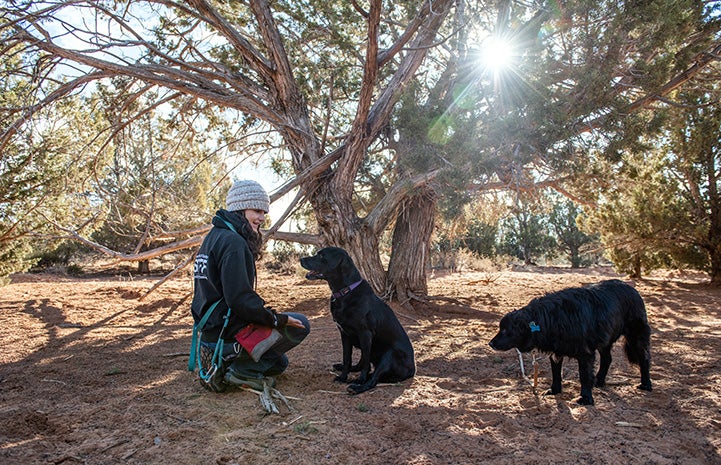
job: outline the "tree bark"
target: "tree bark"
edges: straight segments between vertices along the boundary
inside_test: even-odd
[[[571,247],[570,250],[570,256],[571,268],[575,269],[580,268],[581,264],[581,258],[579,248],[575,247]]]
[[[713,251],[710,258],[711,264],[710,277],[712,285],[721,287],[721,248],[717,248],[717,250]]]
[[[140,274],[149,274],[150,272],[150,268],[149,261],[147,260],[142,260],[137,263],[137,272]]]
[[[435,224],[435,217],[437,200],[434,192],[431,187],[426,187],[405,202],[396,221],[392,241],[392,251],[387,280],[385,297],[390,299],[395,298],[403,303],[426,296],[428,292],[426,275],[430,260],[430,242]]]
[[[706,167],[708,191],[707,195],[709,200],[709,229],[708,234],[709,246],[708,250],[710,258],[711,270],[709,271],[711,282],[714,286],[721,286],[721,194],[718,189],[718,153],[714,150],[709,150],[706,154]]]
[[[322,182],[311,200],[318,224],[320,237],[319,246],[334,246],[343,248],[348,252],[361,274],[376,292],[385,288],[386,274],[378,253],[379,235],[372,231],[366,222],[357,217],[350,201],[343,198],[344,193],[332,187],[333,183],[329,182]]]
[[[632,258],[632,264],[633,268],[630,277],[634,279],[641,279],[642,275],[642,268],[641,257],[639,254],[635,254]]]

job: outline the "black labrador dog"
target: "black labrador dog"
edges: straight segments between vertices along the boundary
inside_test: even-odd
[[[332,316],[340,331],[343,351],[343,360],[341,364],[335,364],[333,369],[340,372],[335,381],[348,382],[348,372],[360,372],[359,377],[348,386],[348,391],[352,394],[362,393],[375,387],[378,382],[399,382],[414,376],[416,370],[413,347],[407,334],[390,307],[375,294],[370,286],[361,276],[348,253],[344,249],[336,247],[327,247],[318,251],[315,256],[300,258],[300,265],[308,271],[307,279],[322,279],[327,281],[332,292],[330,307]],[[356,365],[352,365],[352,355],[353,347],[359,348],[361,353],[360,359]],[[370,373],[371,364],[375,370]]]
[[[623,335],[625,339],[624,349],[628,360],[640,367],[641,383],[637,388],[648,391],[652,390],[650,375],[650,329],[644,303],[638,292],[631,286],[619,280],[614,279],[579,288],[569,288],[536,298],[524,307],[506,314],[500,321],[499,331],[489,343],[493,349],[503,351],[515,348],[524,353],[534,349],[550,354],[552,374],[552,384],[548,394],[556,395],[562,391],[562,365],[564,357],[577,358],[581,385],[581,397],[576,401],[583,405],[593,405],[592,387],[603,387],[612,359],[611,350],[614,343]],[[595,353],[600,353],[600,368],[594,376]]]

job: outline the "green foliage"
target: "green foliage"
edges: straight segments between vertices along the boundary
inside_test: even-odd
[[[270,255],[272,259],[266,261],[265,266],[269,269],[279,272],[288,274],[292,274],[296,272],[298,268],[299,259],[304,256],[311,255],[310,251],[311,247],[306,245],[299,245],[281,241],[274,241]]]
[[[208,222],[210,216],[222,203],[226,190],[216,184],[217,174],[225,170],[218,155],[214,155],[206,134],[211,130],[213,123],[202,118],[196,118],[194,128],[179,124],[173,117],[157,112],[148,112],[141,118],[128,122],[121,121],[124,115],[114,112],[113,101],[107,88],[102,88],[92,96],[93,105],[102,110],[98,117],[106,120],[111,127],[122,123],[122,131],[117,132],[113,140],[112,152],[107,153],[96,166],[98,184],[94,187],[99,196],[93,210],[105,212],[92,236],[93,240],[117,251],[131,253],[159,245],[176,231],[188,230]],[[144,98],[139,98],[137,104],[147,104]]]
[[[668,118],[658,138],[644,138],[655,149],[640,153],[627,152],[609,175],[615,179],[614,188],[607,191],[598,209],[588,215],[584,227],[600,230],[602,239],[609,251],[610,257],[620,270],[640,275],[641,270],[668,266],[687,267],[708,271],[713,281],[721,280],[721,196],[719,192],[719,168],[721,164],[721,147],[719,140],[721,121],[721,111],[713,104],[721,93],[716,85],[711,93],[708,87],[697,92],[689,90],[676,97],[686,104],[668,110]]]
[[[8,282],[8,276],[13,273],[27,270],[34,264],[34,260],[28,258],[32,250],[31,243],[28,239],[24,238],[0,243],[0,287]]]
[[[33,243],[33,252],[28,256],[34,260],[34,266],[38,269],[60,266],[67,266],[82,248],[77,242],[66,240],[35,240]]]
[[[526,263],[533,263],[542,258],[553,258],[560,254],[575,268],[595,263],[600,253],[593,250],[602,250],[597,234],[587,234],[579,229],[576,219],[583,215],[583,209],[570,200],[552,192],[541,192],[533,199],[523,195],[514,207],[503,206],[503,198],[492,199],[497,203],[478,202],[464,212],[464,216],[446,226],[441,227],[441,232],[433,244],[434,265],[443,267],[459,261],[459,250],[466,250],[477,259],[488,258],[495,260],[505,256],[511,256],[522,260]]]
[[[140,243],[146,247],[169,232],[191,228],[206,223],[213,210],[223,203],[224,189],[217,186],[217,173],[224,171],[218,157],[211,154],[203,139],[190,133],[173,119],[160,114],[147,113],[145,117],[131,123],[123,123],[108,89],[102,86],[92,97],[67,99],[50,111],[36,113],[37,123],[27,137],[15,139],[6,149],[8,153],[0,161],[0,252],[6,256],[0,275],[28,269],[31,265],[46,266],[68,263],[62,249],[38,240],[31,242],[19,239],[25,236],[57,235],[59,227],[81,234],[85,233],[106,247],[127,253],[136,250]],[[120,127],[111,143],[102,147],[97,136],[109,127]],[[2,95],[7,100],[18,92],[6,90]],[[122,87],[122,79],[114,83]]]
[[[79,210],[86,204],[90,196],[84,183],[91,171],[91,161],[78,155],[91,144],[96,128],[89,119],[87,110],[75,99],[66,99],[58,104],[52,111],[40,111],[34,115],[30,130],[7,144],[0,160],[0,252],[3,256],[3,264],[0,268],[0,277],[16,271],[25,271],[36,262],[39,251],[35,249],[35,258],[29,255],[33,250],[29,236],[40,236],[53,231],[55,222],[60,221],[66,224],[77,218]],[[14,119],[14,115],[3,110],[22,103],[29,96],[22,94],[30,82],[17,77],[4,81],[0,91],[0,132],[8,130]],[[6,56],[1,56],[0,66],[12,67],[14,62]]]
[[[617,165],[614,172],[606,175],[615,179],[615,188],[606,191],[601,202],[595,210],[580,218],[580,224],[583,231],[600,231],[601,239],[610,259],[619,271],[638,276],[640,268],[653,269],[667,262],[665,255],[656,253],[655,240],[659,231],[654,222],[664,223],[665,211],[673,201],[672,192],[662,175],[662,160],[657,157],[653,160],[642,154],[634,156],[629,154],[624,159],[624,164]]]
[[[555,235],[558,248],[566,254],[572,268],[580,268],[584,263],[582,252],[584,246],[591,244],[597,241],[597,237],[588,235],[578,229],[577,222],[578,216],[582,214],[582,209],[570,200],[557,200],[554,204],[549,216],[549,223]]]
[[[548,232],[548,227],[545,219],[540,215],[531,213],[526,210],[517,210],[500,224],[502,239],[498,249],[503,253],[521,259],[526,264],[533,264],[543,256],[551,257],[554,253],[555,240]]]
[[[510,68],[496,71],[484,68],[478,58],[479,53],[459,38],[458,46],[441,59],[447,65],[438,72],[438,79],[427,85],[427,75],[421,75],[416,83],[408,89],[394,115],[392,126],[398,133],[397,152],[401,171],[414,173],[438,169],[445,170],[438,178],[439,208],[445,220],[456,220],[469,200],[468,186],[498,183],[512,189],[516,186],[527,186],[538,179],[538,170],[548,170],[556,179],[589,168],[591,153],[617,162],[625,150],[639,151],[648,148],[638,134],[657,131],[665,118],[664,112],[628,113],[627,106],[646,92],[652,93],[689,64],[683,58],[689,58],[710,44],[712,35],[700,35],[697,40],[689,40],[692,31],[711,27],[698,2],[665,0],[658,2],[573,2],[564,4],[562,9],[541,12],[517,3],[509,6],[507,21],[485,21],[486,16],[469,14],[469,25],[475,30],[509,39],[515,48]],[[596,140],[578,130],[592,120],[601,134]],[[585,182],[585,176],[577,187],[579,192],[601,186],[599,181]],[[622,63],[633,63],[629,71]],[[589,150],[594,144],[600,151]]]
[[[83,269],[80,265],[76,264],[71,264],[66,267],[66,273],[71,276],[81,276],[85,273]]]
[[[470,222],[467,228],[467,233],[465,237],[461,242],[464,247],[480,257],[492,257],[496,255],[498,229],[498,225],[488,224],[474,217]]]
[[[269,3],[293,75],[283,75],[284,60],[272,61],[270,35],[262,33],[252,10],[246,2],[208,2],[237,33],[229,41],[189,5],[134,2],[83,4],[97,21],[50,24],[77,8],[72,2],[3,4],[0,35],[14,44],[3,49],[0,101],[0,129],[3,133],[31,107],[50,95],[68,78],[58,73],[75,65],[69,56],[55,57],[39,48],[43,38],[30,39],[37,24],[86,38],[90,57],[112,60],[129,56],[150,74],[104,78],[92,97],[87,89],[20,123],[20,133],[5,146],[0,161],[0,253],[8,242],[60,226],[127,252],[164,242],[167,233],[203,223],[222,200],[228,172],[219,153],[235,152],[241,159],[273,149],[273,170],[291,177],[310,162],[350,141],[364,145],[365,130],[387,118],[371,99],[370,119],[357,122],[359,91],[363,86],[367,19],[358,3],[311,0],[300,2],[282,0]],[[717,245],[713,170],[706,168],[712,160],[690,157],[716,148],[701,137],[702,129],[718,140],[718,126],[703,127],[703,118],[718,124],[711,113],[715,100],[696,95],[662,95],[705,110],[694,116],[637,103],[645,96],[655,96],[718,40],[718,3],[693,0],[670,0],[625,2],[584,0],[540,6],[539,2],[466,2],[440,30],[439,40],[418,72],[412,85],[388,89],[405,94],[381,137],[371,143],[357,173],[350,173],[347,181],[355,187],[353,203],[334,210],[355,212],[361,220],[401,179],[428,173],[444,220],[457,221],[478,191],[501,189],[525,191],[542,181],[563,183],[575,177],[578,194],[600,197],[599,213],[588,222],[613,232],[604,238],[622,256],[651,258],[654,252],[643,245],[662,244],[667,256],[713,269]],[[541,210],[517,211],[500,226],[504,248],[527,261],[549,252],[551,226],[575,263],[573,248],[585,239],[573,227],[571,207],[549,220]],[[398,40],[420,3],[413,1],[385,2],[378,33],[381,54]],[[479,65],[476,41],[489,35],[512,40],[515,49],[511,68],[494,70]],[[112,22],[152,14],[152,21],[132,23],[134,36],[114,37],[71,29],[102,25],[116,7]],[[466,246],[488,254],[495,222],[483,219],[469,223]],[[379,99],[402,57],[416,52],[406,47],[389,62],[379,62],[379,79],[371,85]],[[633,158],[666,141],[672,142],[655,165],[665,174],[658,179],[644,169],[647,160]],[[303,185],[309,196],[317,186],[312,178]],[[635,186],[636,181],[649,182],[653,190]],[[109,31],[130,31],[114,22]],[[685,134],[686,124],[700,131]]]

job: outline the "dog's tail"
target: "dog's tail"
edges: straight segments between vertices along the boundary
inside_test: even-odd
[[[624,349],[629,362],[640,366],[643,362],[648,363],[650,360],[650,336],[651,330],[647,322],[641,319],[637,319],[628,323],[626,328]]]
[[[623,333],[625,337],[625,343],[624,347],[627,358],[633,364],[647,367],[650,362],[650,339],[651,329],[649,325],[644,302],[641,296],[633,287],[624,284],[618,287],[620,303],[624,322],[624,328]]]

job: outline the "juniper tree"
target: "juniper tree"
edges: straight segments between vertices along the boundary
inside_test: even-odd
[[[279,163],[287,163],[294,178],[271,196],[274,200],[298,187],[297,201],[311,204],[318,236],[294,238],[346,247],[376,290],[393,292],[399,279],[413,279],[405,288],[422,289],[423,275],[402,275],[402,270],[418,270],[418,244],[427,245],[433,203],[458,186],[460,199],[480,190],[496,188],[526,190],[549,184],[561,189],[578,169],[585,167],[586,139],[580,135],[594,129],[619,146],[628,142],[626,118],[679,88],[719,56],[717,16],[704,11],[704,3],[690,0],[648,2],[582,1],[558,3],[420,1],[392,2],[278,1],[222,2],[199,0],[184,2],[130,0],[125,2],[95,1],[64,2],[18,1],[2,4],[0,30],[7,54],[22,54],[25,76],[34,76],[30,99],[9,109],[0,148],[28,134],[31,115],[94,83],[120,76],[131,81],[130,99],[155,91],[157,100],[148,104],[173,103],[180,117],[230,118],[239,130],[233,138],[237,145],[265,144],[269,149],[280,149]],[[395,134],[393,118],[400,99],[416,78],[418,107],[436,115],[429,130],[430,156],[419,168],[394,162],[417,150],[382,152]],[[516,67],[482,80],[471,69],[461,40],[453,40],[477,25],[476,38],[490,31],[499,38],[513,39],[522,47]],[[368,157],[378,153],[388,163],[372,171],[388,173],[368,204],[358,188]],[[379,255],[380,237],[395,225],[397,238],[391,259],[395,271],[388,279]],[[465,15],[461,7],[473,7],[473,14]]]

